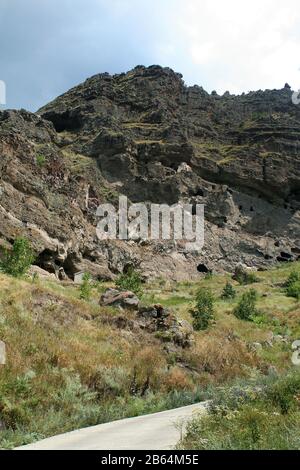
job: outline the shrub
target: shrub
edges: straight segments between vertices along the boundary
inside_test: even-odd
[[[196,297],[196,303],[195,308],[190,311],[193,318],[193,326],[196,331],[203,330],[207,329],[210,325],[214,318],[214,298],[210,290],[202,288],[197,291]]]
[[[240,283],[238,284],[243,285],[252,284],[258,282],[258,279],[254,272],[240,271],[242,272],[237,273],[235,277],[235,279]]]
[[[133,292],[138,295],[142,295],[142,281],[139,273],[135,271],[131,266],[127,271],[126,273],[121,274],[118,278],[116,282],[116,286],[123,290],[128,290]]]
[[[80,299],[85,300],[89,300],[91,296],[92,285],[91,284],[91,277],[89,273],[85,273],[83,276],[82,285],[81,283],[80,290]]]
[[[266,390],[266,399],[270,401],[273,406],[279,407],[282,414],[286,414],[293,408],[297,409],[297,399],[300,394],[300,373],[290,373],[285,376],[280,378],[274,383]]]
[[[233,286],[228,281],[227,283],[223,290],[221,298],[226,300],[227,299],[234,299],[236,296],[236,292]]]
[[[293,284],[300,281],[300,276],[298,272],[296,271],[292,271],[289,276],[284,285],[284,287],[288,288],[289,287]]]
[[[297,299],[298,300],[300,300],[300,280],[289,285],[286,289],[286,293],[288,297],[293,297]]]
[[[298,272],[296,271],[292,271],[284,285],[286,294],[289,297],[293,297],[297,299],[298,301],[300,298],[300,276]]]
[[[29,243],[27,239],[23,238],[16,238],[16,239],[11,250],[6,250],[3,257],[0,261],[0,269],[5,273],[17,277],[23,276],[28,270],[33,262],[35,257]]]
[[[299,449],[300,440],[299,431],[299,408],[297,401],[300,389],[300,374],[294,371],[280,377],[260,377],[254,381],[238,384],[233,387],[223,387],[218,390],[214,390],[207,415],[196,417],[188,423],[186,434],[179,448],[205,450],[239,450],[270,449],[274,450]]]
[[[36,156],[36,162],[37,166],[42,167],[45,165],[46,161],[46,159],[44,155],[39,154],[39,155]]]
[[[255,317],[258,313],[255,306],[257,299],[257,293],[254,289],[250,289],[250,290],[244,293],[240,301],[236,307],[233,312],[236,317],[240,319],[245,320],[251,321],[253,317]]]

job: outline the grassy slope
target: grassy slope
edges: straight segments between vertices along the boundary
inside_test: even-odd
[[[54,282],[16,280],[0,274],[0,338],[7,344],[8,364],[0,369],[0,419],[2,426],[0,433],[0,446],[6,448],[76,428],[122,417],[135,415],[181,405],[203,397],[209,387],[229,382],[238,377],[249,377],[267,372],[269,365],[273,365],[281,372],[291,367],[291,339],[300,339],[300,327],[299,323],[300,305],[295,299],[286,297],[281,286],[291,270],[291,264],[259,274],[259,283],[253,285],[261,295],[257,305],[265,314],[266,321],[262,326],[238,320],[232,315],[232,310],[237,301],[216,301],[216,324],[208,331],[196,333],[194,346],[189,350],[178,350],[168,354],[163,350],[163,344],[154,336],[141,331],[117,330],[102,320],[117,314],[116,310],[100,308],[97,304],[100,293],[106,286],[100,284],[93,289],[92,299],[88,302],[80,300],[78,287],[60,285]],[[179,317],[191,321],[189,312],[196,290],[201,286],[211,288],[218,299],[229,276],[215,276],[195,283],[168,284],[162,280],[145,287],[143,303],[159,302],[174,309]],[[288,335],[288,343],[274,342],[272,347],[268,343],[272,332]],[[256,353],[249,350],[249,343],[260,342],[264,347]],[[239,296],[250,286],[235,286]],[[143,388],[150,378],[150,389],[143,395]],[[293,268],[300,269],[300,265],[293,264]]]

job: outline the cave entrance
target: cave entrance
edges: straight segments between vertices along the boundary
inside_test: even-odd
[[[204,264],[202,263],[197,266],[197,270],[199,273],[203,273],[207,274],[207,273],[211,272],[210,269]]]

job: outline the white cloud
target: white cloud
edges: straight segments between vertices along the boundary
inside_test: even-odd
[[[188,82],[196,82],[200,84],[205,80],[206,87],[223,92],[229,88],[231,92],[239,93],[245,91],[262,88],[280,88],[288,81],[294,88],[298,89],[300,85],[300,59],[299,55],[300,47],[300,10],[298,0],[253,0],[249,2],[237,0],[188,0],[184,3],[178,0],[176,9],[171,20],[175,26],[174,34],[183,45],[185,53],[184,59],[177,58],[177,62]]]

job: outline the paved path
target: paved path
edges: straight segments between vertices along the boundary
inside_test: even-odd
[[[135,450],[167,450],[175,446],[180,439],[182,430],[189,419],[193,416],[205,411],[206,402],[192,405],[158,413],[120,420],[91,427],[48,438],[39,442],[18,448],[24,450]]]

